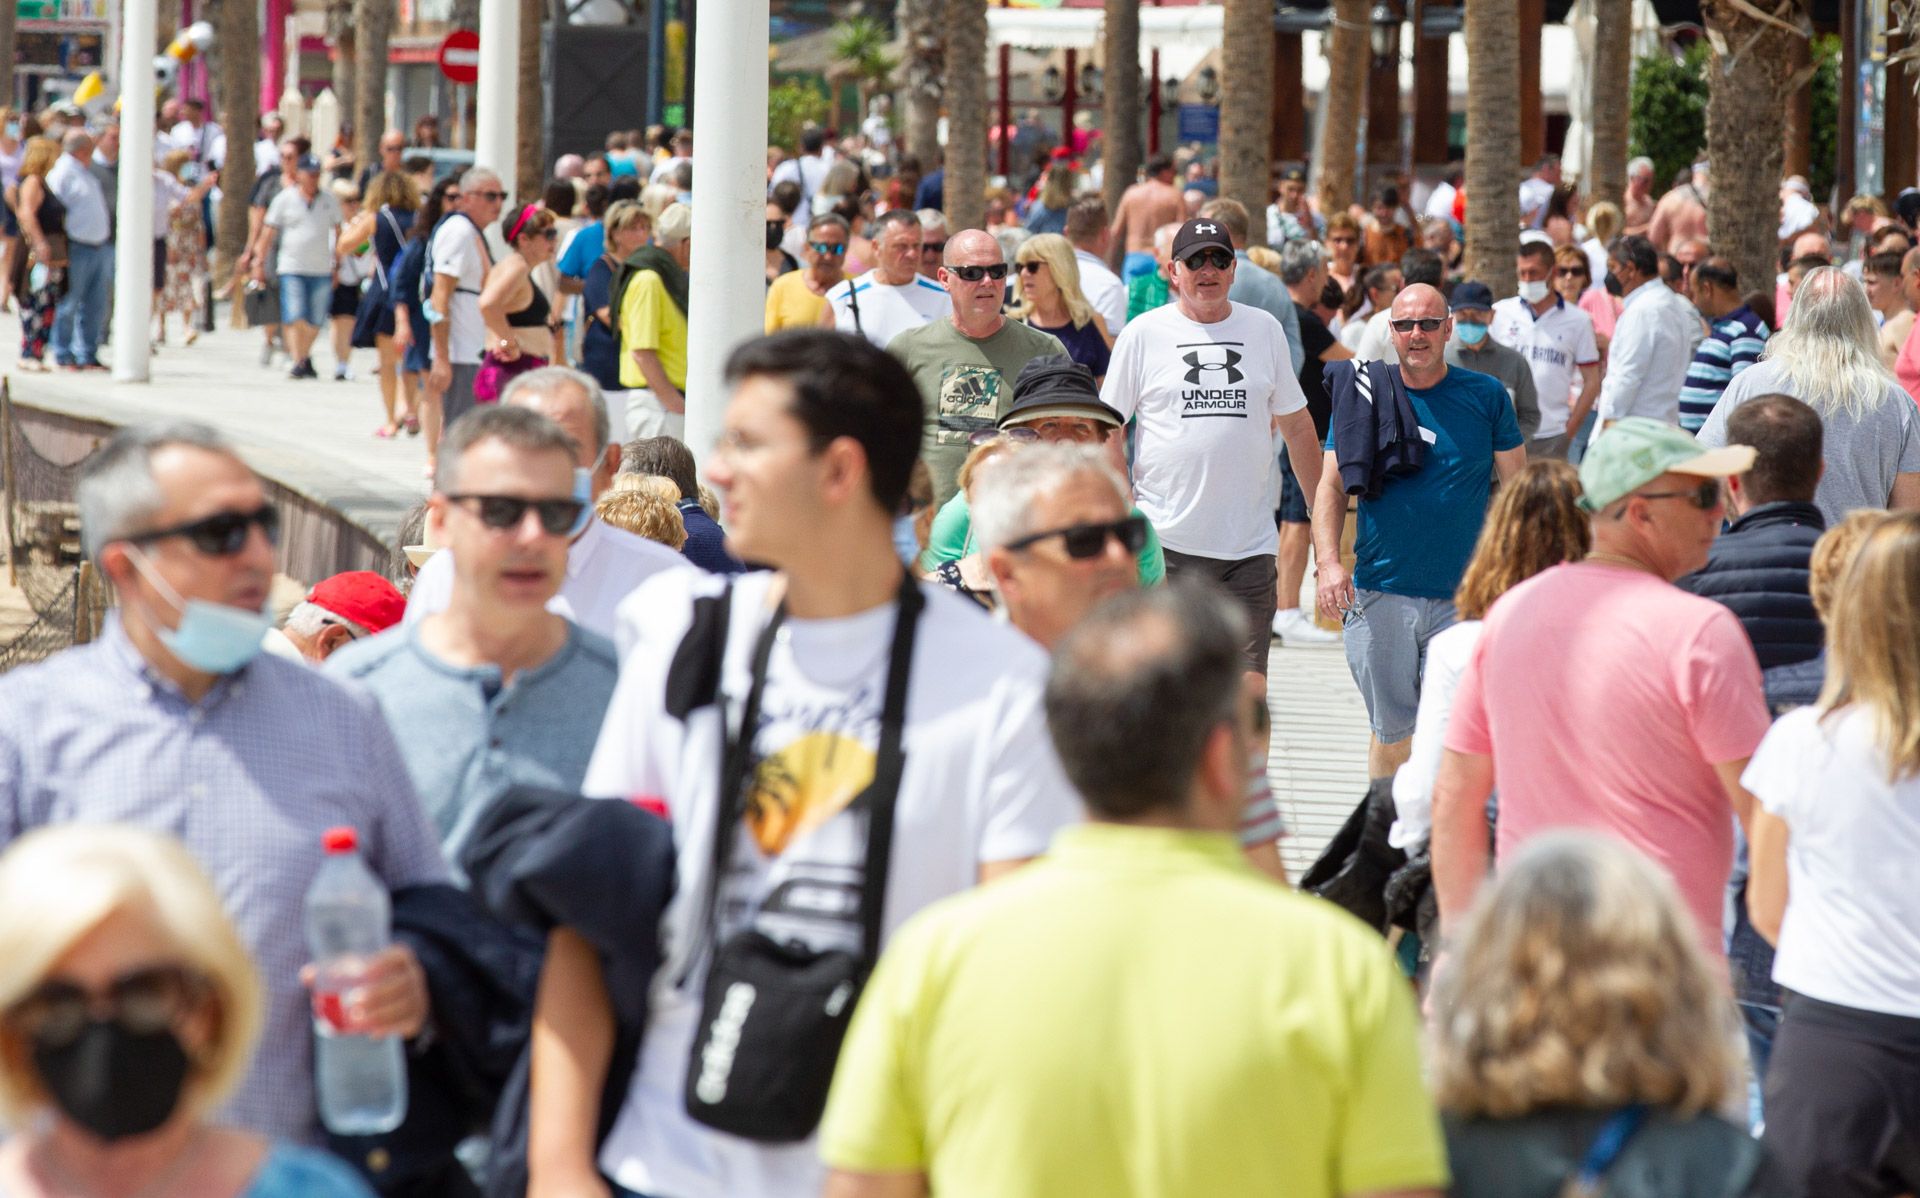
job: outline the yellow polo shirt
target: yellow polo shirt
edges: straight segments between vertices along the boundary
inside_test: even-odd
[[[1048,856],[1001,881],[938,904],[911,921],[889,945],[863,997],[842,1052],[821,1133],[821,1155],[830,1166],[868,1172],[925,1171],[935,1194],[1028,1198],[1268,1195],[1301,1198],[1446,1186],[1442,1133],[1422,1080],[1413,997],[1379,936],[1326,902],[1296,894],[1253,872],[1230,835],[1094,823],[1061,832]]]
[[[768,334],[788,328],[811,328],[819,326],[828,300],[822,295],[817,295],[807,287],[805,270],[794,270],[778,276],[769,287],[765,306],[764,329]]]
[[[635,273],[622,298],[618,321],[620,340],[620,384],[626,389],[642,389],[648,387],[646,378],[631,355],[634,350],[647,349],[657,354],[670,381],[684,391],[687,367],[688,329],[686,318],[669,296],[658,274],[650,269]]]

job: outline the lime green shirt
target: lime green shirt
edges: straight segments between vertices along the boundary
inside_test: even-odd
[[[1445,1187],[1447,1171],[1440,1127],[1422,1081],[1413,998],[1379,936],[1328,903],[1294,893],[1250,869],[1231,835],[1095,823],[1062,831],[1048,856],[1001,881],[935,905],[911,921],[889,945],[861,1001],[840,1058],[820,1138],[828,1165],[863,1172],[925,1172],[934,1194],[1037,1198],[1257,1195],[1321,1198],[1372,1191]]]
[[[688,325],[685,317],[671,299],[658,274],[648,269],[635,273],[624,294],[618,319],[620,335],[620,383],[627,389],[645,388],[649,385],[640,367],[633,359],[632,351],[646,349],[656,353],[669,380],[684,391],[688,356]]]
[[[957,561],[972,551],[970,536],[970,510],[965,492],[957,490],[946,504],[939,508],[930,529],[928,545],[921,558],[921,569],[932,570],[945,561]],[[1148,520],[1146,540],[1136,557],[1140,585],[1144,588],[1157,585],[1165,579],[1164,553],[1156,531]],[[1144,516],[1135,506],[1129,514]]]

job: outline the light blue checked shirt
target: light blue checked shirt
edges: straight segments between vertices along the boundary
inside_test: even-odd
[[[261,971],[267,994],[266,1021],[252,1066],[222,1118],[236,1126],[296,1143],[319,1139],[313,1090],[309,1004],[297,975],[307,959],[303,917],[305,893],[322,860],[321,832],[338,824],[355,826],[370,868],[391,887],[446,880],[446,867],[389,730],[372,699],[298,663],[264,655],[221,681],[196,705],[146,664],[114,616],[98,641],[0,676],[0,842],[38,826],[74,821],[130,823],[178,836],[207,871]]]

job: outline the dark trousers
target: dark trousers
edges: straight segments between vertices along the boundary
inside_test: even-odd
[[[1267,672],[1277,591],[1277,564],[1273,553],[1233,561],[1186,554],[1164,548],[1167,579],[1197,578],[1219,587],[1244,608],[1249,623],[1248,638],[1242,648],[1249,669],[1263,674]]]
[[[1860,1010],[1789,994],[1773,1044],[1764,1084],[1766,1124],[1762,1139],[1788,1178],[1793,1192],[1806,1198],[1883,1198],[1920,1192],[1920,1019]]]

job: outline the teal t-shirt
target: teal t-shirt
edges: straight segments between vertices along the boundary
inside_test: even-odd
[[[1452,597],[1474,549],[1488,506],[1494,452],[1515,448],[1523,442],[1506,389],[1492,376],[1452,367],[1438,385],[1425,389],[1406,388],[1422,427],[1435,434],[1419,472],[1386,480],[1378,498],[1360,500],[1354,583],[1359,588],[1407,596],[1442,599]],[[1324,448],[1334,449],[1331,429]]]
[[[928,546],[920,560],[922,570],[932,570],[943,562],[959,560],[970,552],[970,514],[965,492],[957,493],[937,511],[929,533]],[[1156,585],[1165,579],[1164,554],[1157,534],[1149,519],[1146,540],[1136,557],[1140,584],[1144,587]],[[1143,515],[1136,506],[1130,514]]]

